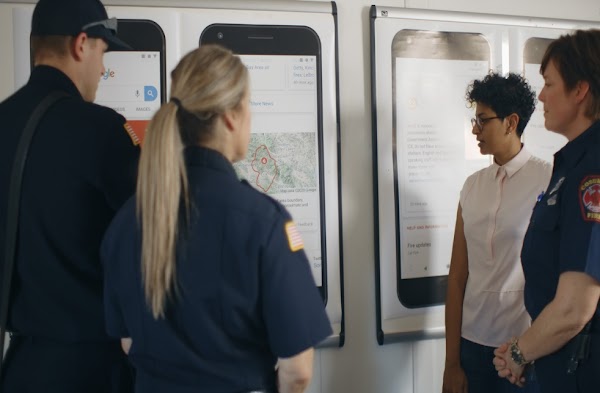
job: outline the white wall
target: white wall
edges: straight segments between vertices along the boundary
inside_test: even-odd
[[[445,352],[443,339],[378,346],[376,341],[375,322],[375,295],[374,274],[372,152],[371,143],[369,36],[369,6],[374,3],[369,0],[337,0],[339,31],[342,183],[346,341],[345,347],[318,350],[314,378],[309,393],[420,393],[441,392],[441,381]],[[412,0],[400,1],[382,0],[376,5],[444,10],[600,21],[600,2],[596,0],[508,0],[500,1],[478,0]],[[13,92],[12,45],[12,25],[9,13],[0,5],[0,100]]]

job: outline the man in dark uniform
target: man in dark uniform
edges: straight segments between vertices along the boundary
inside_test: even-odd
[[[563,36],[551,43],[540,67],[546,83],[538,98],[544,103],[545,127],[563,135],[570,141],[555,156],[553,175],[546,192],[538,198],[523,245],[522,262],[526,281],[525,290],[525,304],[533,320],[532,326],[520,337],[497,349],[495,363],[500,375],[519,383],[524,367],[535,360],[536,373],[543,393],[586,393],[599,392],[600,386],[600,101],[600,30],[589,30]]]
[[[56,91],[64,92],[67,96],[53,105],[42,119],[33,138],[23,174],[15,265],[11,292],[8,322],[11,339],[3,367],[2,392],[119,392],[131,390],[131,372],[117,340],[109,339],[105,332],[102,300],[103,274],[99,258],[99,246],[104,232],[116,211],[134,191],[139,147],[127,129],[124,118],[110,109],[93,104],[100,77],[104,71],[103,58],[104,51],[125,49],[126,45],[116,38],[116,19],[109,19],[103,5],[97,0],[40,0],[33,13],[31,43],[35,66],[26,85],[0,104],[0,244],[0,255],[4,256],[9,182],[18,141],[34,109],[49,94]]]

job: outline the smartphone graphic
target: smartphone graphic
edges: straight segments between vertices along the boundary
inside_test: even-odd
[[[490,164],[489,156],[481,156],[471,129],[470,119],[475,111],[467,107],[465,97],[467,86],[474,80],[485,76],[490,68],[490,47],[483,35],[471,33],[400,30],[392,41],[393,143],[393,155],[396,233],[397,293],[400,301],[407,309],[444,304],[459,194],[467,175]]]
[[[259,190],[268,194],[279,201],[290,211],[301,233],[314,278],[324,300],[326,300],[326,267],[325,220],[323,186],[322,141],[321,47],[319,38],[313,30],[304,26],[268,26],[228,24],[212,24],[201,33],[200,45],[212,43],[227,47],[239,56],[249,71],[250,76],[252,123],[251,138],[246,159],[234,165],[238,175]]]
[[[159,25],[152,21],[146,20],[119,19],[117,36],[132,47],[133,51],[119,51],[106,53],[104,57],[105,72],[101,78],[96,96],[95,103],[112,108],[126,118],[128,123],[133,128],[141,143],[148,124],[154,114],[165,100],[166,93],[165,78],[165,36]]]

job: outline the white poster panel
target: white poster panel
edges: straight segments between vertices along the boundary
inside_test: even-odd
[[[197,47],[203,31],[212,24],[236,24],[296,26],[305,26],[313,30],[319,38],[321,46],[321,70],[312,69],[310,57],[253,57],[245,55],[241,58],[250,69],[253,94],[251,98],[253,115],[252,139],[249,151],[257,156],[241,164],[241,171],[255,180],[250,183],[277,199],[288,208],[298,222],[312,266],[314,276],[319,283],[322,269],[320,250],[321,246],[321,223],[325,222],[326,256],[326,271],[322,276],[326,279],[327,297],[326,310],[332,322],[335,334],[341,332],[342,316],[339,235],[339,214],[338,175],[335,66],[335,28],[333,15],[324,13],[282,12],[245,10],[191,9],[182,10],[180,23],[181,35],[180,47],[182,55]],[[322,81],[322,162],[317,161],[315,134],[313,127],[314,99],[314,78],[320,70]],[[269,179],[273,172],[268,166],[278,162],[270,159],[268,145],[274,146],[275,142],[282,154],[280,163],[294,169],[294,177],[270,184]],[[324,196],[324,217],[316,210],[319,186]],[[318,165],[322,165],[323,179],[322,186],[316,185]],[[271,62],[268,69],[256,67],[258,60]],[[297,157],[289,154],[292,150],[296,151],[299,143],[303,152]],[[252,161],[258,170],[252,169]],[[287,134],[282,141],[282,133]]]
[[[472,80],[484,77],[490,69],[502,70],[506,55],[503,44],[506,39],[501,29],[481,23],[468,23],[443,20],[443,16],[427,11],[374,8],[373,33],[375,37],[372,52],[375,108],[374,155],[377,159],[377,187],[375,191],[377,232],[376,245],[378,260],[378,343],[444,336],[444,305],[435,304],[411,308],[401,302],[399,294],[402,279],[424,279],[444,276],[448,271],[459,193],[466,176],[490,163],[489,157],[481,156],[471,133],[470,118],[474,117],[474,108],[469,108],[465,100],[466,87]],[[467,61],[451,56],[431,59],[402,57],[397,59],[392,53],[394,37],[402,30],[453,33],[471,33],[484,36],[488,52],[486,61],[474,60]],[[394,85],[393,72],[397,79]]]
[[[380,344],[403,340],[444,336],[444,304],[410,304],[402,299],[403,282],[419,283],[410,288],[418,293],[420,284],[436,278],[441,284],[449,266],[459,193],[466,176],[478,169],[491,163],[491,157],[481,157],[474,143],[469,120],[473,115],[465,106],[465,92],[470,80],[483,78],[489,69],[504,73],[510,71],[525,75],[538,92],[543,84],[539,76],[539,61],[525,64],[523,53],[526,41],[532,37],[554,38],[571,29],[592,27],[589,22],[568,21],[372,6],[371,11],[371,49],[373,114],[373,152],[376,170],[374,182],[375,218],[377,339]],[[465,60],[451,50],[441,56],[439,52],[426,59],[421,56],[393,56],[394,38],[402,31],[425,31],[442,36],[455,33],[471,33],[483,36],[489,45],[490,53],[489,63]],[[551,161],[553,153],[565,143],[564,138],[546,131],[543,125],[543,106],[539,104],[524,134],[524,142],[534,154]],[[417,54],[423,42],[406,40],[405,44],[414,47]]]

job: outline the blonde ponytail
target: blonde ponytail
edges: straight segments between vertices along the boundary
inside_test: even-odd
[[[171,102],[162,106],[152,119],[147,130],[139,164],[136,201],[142,236],[141,262],[144,291],[148,305],[155,319],[164,317],[167,301],[176,290],[176,251],[179,233],[180,202],[184,202],[184,213],[189,216],[190,208],[187,173],[183,154],[186,145],[199,145],[213,137],[215,119],[226,111],[239,106],[248,89],[248,73],[241,61],[228,50],[214,45],[208,45],[192,51],[183,58],[172,73]]]
[[[188,200],[188,186],[186,169],[182,153],[184,147],[180,135],[176,114],[177,108],[174,103],[168,103],[160,108],[154,117],[147,131],[140,159],[137,188],[137,210],[142,226],[142,274],[146,299],[155,318],[164,317],[164,307],[167,295],[172,293],[176,268],[175,251],[178,234],[178,220],[181,198],[183,197],[187,210]]]

